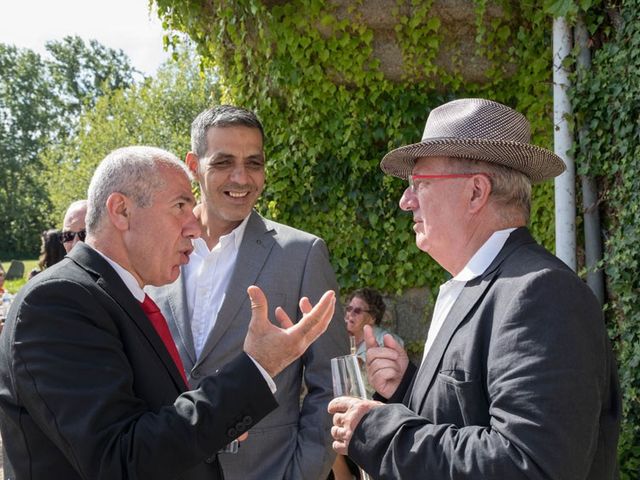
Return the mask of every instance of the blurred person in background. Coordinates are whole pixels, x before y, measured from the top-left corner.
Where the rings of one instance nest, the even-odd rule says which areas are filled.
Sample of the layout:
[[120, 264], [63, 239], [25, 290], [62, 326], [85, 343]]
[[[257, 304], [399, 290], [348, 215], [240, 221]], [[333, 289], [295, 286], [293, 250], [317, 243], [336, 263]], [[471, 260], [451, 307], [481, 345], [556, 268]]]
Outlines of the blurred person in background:
[[50, 229], [43, 232], [41, 238], [41, 248], [38, 263], [38, 267], [33, 269], [29, 274], [29, 280], [37, 274], [57, 263], [64, 258], [66, 252], [62, 242], [61, 230]]
[[[344, 319], [348, 334], [355, 339], [356, 353], [362, 366], [366, 363], [366, 345], [364, 339], [364, 325], [370, 325], [378, 344], [383, 344], [383, 337], [390, 334], [400, 346], [404, 346], [404, 341], [396, 334], [388, 331], [380, 326], [387, 310], [382, 296], [376, 289], [365, 287], [356, 290], [347, 296]], [[329, 480], [349, 480], [361, 478], [358, 467], [347, 455], [337, 455]], [[370, 396], [375, 392], [367, 381], [365, 385]], [[363, 377], [366, 379], [366, 371], [363, 367]]]
[[2, 265], [0, 263], [0, 295], [4, 293], [5, 292], [4, 285], [5, 281], [6, 273]]
[[11, 294], [5, 290], [4, 286], [6, 275], [5, 270], [0, 263], [0, 332], [1, 334], [4, 324], [12, 298]]
[[383, 337], [387, 334], [392, 335], [396, 341], [400, 346], [404, 346], [403, 340], [397, 335], [384, 329], [380, 326], [386, 310], [386, 306], [382, 296], [377, 290], [365, 287], [354, 291], [347, 297], [345, 311], [345, 322], [348, 333], [355, 338], [355, 343], [357, 347], [356, 353], [358, 357], [362, 362], [366, 362], [366, 346], [364, 340], [364, 325], [370, 325], [371, 326], [378, 345], [383, 344]]
[[64, 217], [62, 233], [62, 243], [67, 253], [79, 242], [85, 240], [86, 234], [85, 218], [87, 211], [87, 200], [84, 199], [75, 201], [69, 205]]

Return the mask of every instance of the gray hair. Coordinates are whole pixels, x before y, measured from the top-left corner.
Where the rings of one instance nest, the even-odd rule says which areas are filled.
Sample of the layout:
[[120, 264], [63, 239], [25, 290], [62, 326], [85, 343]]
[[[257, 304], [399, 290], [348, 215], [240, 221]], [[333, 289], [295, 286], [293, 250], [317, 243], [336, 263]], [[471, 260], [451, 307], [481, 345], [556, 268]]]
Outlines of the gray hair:
[[472, 173], [479, 172], [484, 172], [488, 174], [491, 184], [491, 190], [490, 197], [498, 204], [507, 208], [500, 213], [505, 220], [513, 220], [513, 213], [522, 216], [523, 220], [528, 223], [530, 215], [531, 203], [531, 180], [523, 173], [511, 168], [496, 163], [470, 159], [449, 158], [448, 162], [455, 165], [464, 172]]
[[174, 154], [159, 148], [147, 146], [131, 146], [117, 149], [109, 153], [101, 162], [94, 173], [88, 189], [88, 208], [86, 216], [86, 226], [89, 234], [97, 231], [106, 211], [106, 203], [109, 196], [113, 193], [120, 193], [132, 199], [138, 207], [144, 208], [151, 206], [154, 193], [165, 185], [159, 167], [163, 166], [184, 173], [187, 178], [191, 179], [190, 173], [186, 167]]
[[264, 143], [264, 131], [261, 123], [255, 114], [251, 111], [243, 108], [230, 105], [220, 105], [201, 112], [194, 120], [191, 127], [191, 151], [195, 153], [199, 158], [203, 158], [206, 154], [207, 150], [207, 132], [210, 127], [226, 127], [241, 126], [258, 129]]

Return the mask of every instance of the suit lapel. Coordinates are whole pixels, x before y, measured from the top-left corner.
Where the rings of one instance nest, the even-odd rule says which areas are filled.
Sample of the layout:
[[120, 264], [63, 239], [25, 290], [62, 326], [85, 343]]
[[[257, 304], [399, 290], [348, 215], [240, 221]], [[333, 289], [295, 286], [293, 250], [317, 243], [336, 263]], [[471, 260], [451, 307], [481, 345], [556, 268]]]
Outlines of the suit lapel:
[[[186, 356], [189, 361], [185, 363], [184, 367], [189, 372], [196, 361], [195, 350], [192, 331], [190, 326], [188, 306], [186, 296], [185, 274], [181, 274], [178, 280], [167, 286], [166, 294], [169, 306], [168, 316], [167, 320], [173, 336], [177, 343], [178, 350], [187, 355], [182, 355], [183, 360]], [[180, 268], [184, 269], [184, 266]]]
[[451, 339], [463, 321], [467, 319], [492, 283], [499, 271], [499, 267], [506, 258], [515, 250], [526, 243], [535, 243], [526, 228], [517, 228], [509, 237], [507, 241], [496, 257], [483, 274], [467, 283], [450, 311], [417, 374], [408, 398], [408, 406], [415, 412], [419, 412], [426, 399], [427, 393], [436, 374], [439, 365]]
[[84, 269], [96, 277], [96, 284], [106, 292], [121, 308], [124, 314], [129, 317], [150, 344], [165, 366], [177, 387], [182, 392], [185, 388], [184, 381], [174, 362], [161, 339], [143, 311], [139, 303], [131, 293], [120, 277], [102, 256], [90, 247], [83, 243], [78, 243], [68, 256]]
[[[261, 217], [254, 210], [248, 221], [239, 249], [236, 262], [224, 300], [219, 311], [215, 325], [206, 341], [200, 356], [199, 363], [213, 350], [235, 319], [244, 303], [250, 301], [244, 287], [254, 284], [263, 268], [275, 241], [273, 237], [273, 230], [268, 228]], [[235, 288], [238, 284], [243, 288]]]
[[420, 411], [428, 390], [435, 375], [443, 355], [453, 335], [460, 325], [464, 321], [490, 284], [490, 278], [480, 277], [469, 282], [465, 287], [453, 306], [436, 337], [417, 374], [410, 400], [409, 407], [416, 412]]

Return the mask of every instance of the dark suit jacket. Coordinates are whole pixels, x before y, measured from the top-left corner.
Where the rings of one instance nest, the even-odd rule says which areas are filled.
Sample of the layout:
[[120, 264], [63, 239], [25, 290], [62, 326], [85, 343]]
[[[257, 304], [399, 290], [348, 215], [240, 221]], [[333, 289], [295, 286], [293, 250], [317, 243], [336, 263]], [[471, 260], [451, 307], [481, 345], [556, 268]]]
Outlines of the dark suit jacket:
[[621, 411], [615, 362], [610, 348], [599, 304], [586, 285], [563, 263], [535, 243], [525, 228], [513, 232], [498, 256], [483, 275], [467, 283], [444, 323], [431, 349], [408, 390], [396, 392], [392, 401], [403, 399], [403, 403], [385, 405], [368, 413], [357, 427], [349, 447], [349, 455], [377, 479], [509, 479], [608, 480], [617, 477], [616, 449]]
[[241, 352], [215, 375], [204, 379], [197, 390], [186, 392], [182, 379], [166, 349], [139, 305], [113, 269], [98, 253], [81, 242], [64, 260], [27, 283], [16, 298], [0, 340], [0, 423], [5, 448], [17, 479], [146, 479], [213, 479], [222, 478], [215, 454], [219, 449], [256, 423], [277, 405], [266, 383], [250, 358]]
[[[148, 289], [167, 319], [192, 386], [197, 386], [203, 377], [219, 368], [241, 351], [251, 315], [247, 287], [254, 284], [262, 288], [268, 298], [271, 316], [276, 306], [281, 306], [294, 322], [301, 317], [297, 300], [306, 295], [315, 304], [326, 290], [333, 289], [338, 293], [338, 287], [324, 241], [314, 235], [265, 219], [254, 211], [248, 220], [232, 275], [214, 327], [206, 341], [200, 356], [196, 357], [186, 298], [184, 276], [169, 286]], [[221, 455], [220, 461], [228, 478], [247, 480], [297, 480], [326, 479], [334, 459], [330, 434], [331, 418], [327, 412], [327, 405], [333, 396], [330, 363], [330, 358], [348, 353], [348, 338], [341, 308], [337, 305], [335, 314], [326, 332], [311, 345], [303, 356], [274, 378], [277, 388], [276, 396], [279, 406], [250, 431], [249, 437], [236, 455]], [[300, 400], [303, 380], [307, 392], [301, 405]]]

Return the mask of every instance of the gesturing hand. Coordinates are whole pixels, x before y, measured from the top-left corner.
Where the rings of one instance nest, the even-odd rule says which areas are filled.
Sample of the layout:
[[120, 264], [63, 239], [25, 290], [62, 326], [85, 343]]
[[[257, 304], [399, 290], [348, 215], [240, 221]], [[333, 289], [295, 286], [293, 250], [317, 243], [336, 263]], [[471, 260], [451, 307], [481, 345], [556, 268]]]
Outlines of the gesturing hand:
[[408, 356], [406, 352], [391, 335], [385, 335], [383, 339], [384, 346], [378, 346], [371, 327], [368, 325], [364, 327], [364, 337], [367, 348], [366, 355], [366, 361], [367, 375], [369, 382], [377, 392], [385, 398], [390, 398], [398, 387], [408, 366], [409, 362]]
[[271, 377], [275, 376], [304, 353], [309, 346], [325, 331], [333, 315], [335, 307], [335, 294], [332, 290], [326, 292], [314, 307], [305, 296], [298, 302], [303, 315], [302, 319], [295, 325], [281, 307], [276, 307], [275, 316], [281, 327], [272, 324], [268, 318], [268, 304], [265, 296], [261, 289], [255, 286], [250, 286], [247, 291], [251, 300], [252, 315], [244, 345], [244, 351], [259, 363]]

